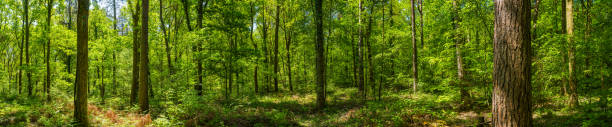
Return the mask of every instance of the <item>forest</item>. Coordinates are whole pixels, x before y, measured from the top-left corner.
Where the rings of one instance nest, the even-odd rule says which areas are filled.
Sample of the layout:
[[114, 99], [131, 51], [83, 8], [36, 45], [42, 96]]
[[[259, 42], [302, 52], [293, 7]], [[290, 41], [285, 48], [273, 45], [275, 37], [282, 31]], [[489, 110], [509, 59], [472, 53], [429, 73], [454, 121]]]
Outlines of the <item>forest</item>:
[[29, 126], [105, 126], [166, 127], [172, 126], [201, 127], [350, 126], [435, 126], [516, 127], [543, 126], [560, 127], [571, 126], [600, 127], [612, 125], [611, 69], [612, 61], [612, 0], [0, 0], [0, 101], [0, 126], [16, 127]]

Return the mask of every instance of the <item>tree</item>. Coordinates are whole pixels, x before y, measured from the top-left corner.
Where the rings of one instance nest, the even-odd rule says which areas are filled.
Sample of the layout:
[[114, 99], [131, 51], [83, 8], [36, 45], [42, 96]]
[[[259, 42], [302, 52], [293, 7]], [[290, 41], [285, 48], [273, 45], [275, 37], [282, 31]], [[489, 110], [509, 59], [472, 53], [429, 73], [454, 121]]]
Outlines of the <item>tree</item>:
[[140, 53], [139, 82], [139, 92], [138, 96], [140, 112], [143, 113], [149, 112], [149, 107], [148, 90], [147, 92], [149, 85], [149, 58], [148, 53], [149, 49], [148, 44], [148, 31], [149, 9], [149, 0], [142, 0], [142, 14], [141, 19], [142, 17], [141, 34], [141, 43], [140, 47], [141, 51]]
[[[139, 50], [140, 46], [139, 38], [138, 34], [139, 34], [139, 28], [140, 7], [139, 0], [135, 0], [138, 1], [133, 6], [135, 7], [130, 9], [132, 18], [132, 28], [133, 30], [132, 35], [133, 45], [132, 49], [133, 53], [132, 70], [132, 82], [131, 87], [130, 104], [134, 105], [137, 101], [139, 89], [139, 76], [140, 54]], [[128, 0], [129, 3], [132, 0]]]
[[362, 10], [363, 12], [363, 6], [362, 8], [363, 1], [359, 0], [358, 21], [358, 22], [359, 40], [357, 48], [358, 54], [358, 67], [359, 65], [358, 74], [358, 85], [360, 93], [365, 101], [365, 90], [364, 77], [363, 52], [363, 48], [362, 50], [363, 44], [363, 37], [361, 19], [362, 21], [361, 14]]
[[418, 82], [418, 67], [417, 60], [418, 56], [417, 54], [416, 37], [415, 33], [416, 33], [415, 23], [416, 19], [415, 14], [415, 4], [414, 0], [411, 0], [411, 16], [410, 18], [412, 22], [411, 24], [412, 34], [412, 49], [413, 47], [412, 55], [412, 61], [413, 79], [413, 91], [416, 95], [416, 86]]
[[574, 34], [573, 33], [573, 0], [565, 0], [565, 13], [566, 21], [564, 25], [565, 25], [567, 37], [568, 49], [568, 63], [569, 69], [568, 67], [569, 81], [569, 95], [570, 93], [569, 106], [571, 107], [575, 107], [578, 105], [577, 84], [575, 73], [575, 49], [576, 51], [575, 45], [576, 45], [573, 39]]
[[280, 11], [280, 2], [281, 1], [277, 0], [276, 7], [276, 11], [275, 26], [274, 45], [274, 60], [273, 58], [274, 66], [274, 88], [275, 92], [278, 92], [278, 74], [279, 68], [278, 59], [279, 47], [278, 42], [279, 40], [278, 33], [280, 25], [280, 17], [279, 19]]
[[316, 0], [315, 3], [315, 13], [316, 35], [315, 41], [316, 55], [316, 69], [317, 97], [317, 105], [320, 110], [326, 106], [325, 87], [326, 80], [325, 73], [325, 65], [324, 56], [323, 29], [322, 2], [323, 4], [322, 0]]
[[45, 59], [47, 71], [46, 69], [46, 73], [47, 72], [45, 81], [45, 90], [47, 97], [47, 102], [49, 102], [51, 98], [50, 97], [50, 90], [49, 90], [51, 85], [50, 78], [51, 73], [50, 68], [49, 61], [50, 57], [50, 53], [51, 47], [50, 49], [51, 39], [51, 34], [50, 36], [51, 30], [51, 13], [52, 8], [53, 0], [48, 0], [47, 9], [47, 32], [48, 30], [47, 37], [46, 57]]
[[495, 16], [494, 54], [493, 93], [492, 114], [493, 126], [532, 126], [531, 91], [531, 54], [529, 53], [531, 46], [530, 29], [530, 4], [529, 0], [500, 0], [495, 3]]
[[171, 55], [170, 53], [171, 51], [169, 43], [169, 40], [166, 29], [166, 25], [163, 18], [163, 11], [164, 7], [163, 4], [163, 0], [159, 0], [159, 13], [160, 27], [162, 31], [165, 44], [166, 56], [168, 64], [168, 70], [171, 75], [173, 72]]
[[460, 9], [458, 0], [453, 0], [453, 11], [452, 9], [453, 19], [452, 17], [453, 22], [452, 22], [454, 29], [454, 35], [453, 39], [455, 43], [455, 50], [457, 69], [457, 75], [458, 83], [457, 83], [460, 88], [461, 100], [463, 103], [461, 107], [461, 108], [466, 109], [464, 108], [469, 108], [470, 103], [469, 98], [469, 94], [467, 91], [466, 86], [466, 82], [464, 78], [464, 74], [463, 57], [461, 49], [462, 49], [463, 43], [463, 38], [460, 29], [460, 24], [461, 20], [459, 15]]
[[25, 36], [25, 41], [26, 65], [26, 74], [28, 82], [27, 81], [28, 96], [32, 96], [32, 83], [31, 76], [32, 78], [30, 67], [30, 58], [29, 47], [30, 30], [29, 11], [29, 4], [28, 0], [24, 0], [24, 16]]
[[75, 108], [74, 115], [76, 123], [76, 126], [85, 127], [89, 126], [87, 110], [87, 88], [89, 60], [88, 57], [88, 28], [89, 6], [89, 0], [78, 0], [78, 2], [77, 21], [77, 66], [75, 90], [76, 95], [74, 103]]

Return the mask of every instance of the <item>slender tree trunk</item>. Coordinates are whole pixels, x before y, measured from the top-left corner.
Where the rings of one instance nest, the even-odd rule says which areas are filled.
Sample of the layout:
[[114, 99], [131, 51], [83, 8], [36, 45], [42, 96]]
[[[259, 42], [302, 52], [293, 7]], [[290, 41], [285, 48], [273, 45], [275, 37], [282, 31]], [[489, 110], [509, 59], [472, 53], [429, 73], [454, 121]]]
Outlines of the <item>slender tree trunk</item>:
[[49, 62], [50, 56], [50, 51], [51, 37], [50, 32], [51, 34], [51, 20], [52, 8], [53, 0], [48, 0], [47, 9], [47, 45], [46, 49], [47, 49], [45, 61], [46, 63], [46, 72], [47, 72], [45, 81], [45, 90], [47, 97], [46, 96], [46, 101], [48, 102], [51, 100], [50, 95], [50, 91], [51, 81], [50, 76], [51, 74]]
[[[112, 66], [112, 78], [113, 82], [112, 87], [112, 94], [116, 94], [116, 88], [117, 84], [116, 79], [116, 64], [114, 63], [118, 63], [116, 61], [116, 54], [114, 51], [112, 54], [113, 63]], [[117, 27], [117, 23], [118, 23], [117, 19], [116, 4], [116, 0], [114, 0], [112, 1], [113, 11], [113, 28], [115, 33], [116, 31], [117, 36], [120, 36]]]
[[415, 24], [416, 17], [415, 16], [415, 4], [414, 0], [411, 0], [411, 8], [412, 32], [412, 49], [413, 47], [412, 55], [413, 60], [412, 58], [413, 82], [413, 91], [416, 95], [416, 89], [418, 81], [418, 74], [417, 55], [416, 37], [415, 35], [416, 31]]
[[[250, 36], [250, 40], [253, 45], [255, 50], [259, 50], [258, 49], [256, 42], [255, 42], [253, 37], [254, 27], [254, 21], [255, 15], [254, 8], [254, 4], [252, 1], [250, 4], [251, 21]], [[253, 79], [254, 83], [254, 85], [255, 93], [259, 93], [258, 72], [259, 59], [258, 56], [255, 60], [254, 75]]]
[[459, 12], [460, 10], [458, 0], [454, 0], [453, 3], [453, 26], [455, 31], [453, 32], [455, 33], [453, 39], [455, 41], [455, 45], [456, 53], [455, 51], [457, 66], [457, 71], [458, 85], [460, 88], [461, 100], [463, 103], [461, 107], [463, 109], [469, 108], [470, 106], [470, 96], [466, 88], [467, 81], [465, 81], [464, 76], [463, 59], [461, 50], [463, 45], [463, 36], [461, 33], [460, 28], [460, 24], [461, 20], [459, 16]]
[[147, 92], [149, 85], [149, 57], [148, 53], [149, 49], [148, 42], [148, 31], [149, 9], [149, 0], [142, 0], [142, 23], [141, 28], [142, 32], [141, 37], [141, 41], [140, 50], [141, 48], [140, 57], [140, 65], [139, 90], [139, 102], [140, 112], [143, 113], [147, 113], [149, 109], [149, 105], [148, 92]]
[[[197, 68], [198, 84], [196, 84], [196, 88], [198, 95], [202, 95], [202, 87], [203, 83], [202, 76], [203, 78], [202, 67], [202, 63], [200, 57], [196, 58], [197, 62]], [[197, 5], [198, 7], [197, 12], [198, 10], [197, 19], [198, 20], [197, 22], [196, 20], [198, 29], [202, 29], [203, 27], [202, 23], [203, 15], [203, 8], [202, 3], [203, 5], [203, 0], [199, 0]], [[195, 47], [196, 48], [196, 52], [200, 52], [201, 50], [201, 44], [198, 42]]]
[[288, 31], [286, 35], [287, 36], [286, 45], [287, 65], [288, 71], [287, 69], [288, 77], [288, 82], [290, 90], [291, 91], [293, 91], [292, 76], [291, 59], [291, 49], [290, 47], [292, 39], [291, 36], [291, 31]]
[[[138, 96], [139, 86], [140, 69], [139, 71], [140, 61], [140, 51], [139, 53], [140, 45], [139, 37], [140, 31], [139, 25], [140, 9], [140, 2], [137, 0], [135, 7], [131, 9], [132, 15], [132, 21], [133, 27], [132, 25], [133, 33], [133, 54], [132, 75], [132, 84], [131, 89], [130, 104], [133, 105], [139, 102], [137, 100]], [[127, 1], [130, 2], [129, 0]]]
[[30, 62], [29, 45], [29, 41], [30, 33], [29, 29], [30, 25], [29, 16], [29, 4], [28, 0], [24, 0], [24, 11], [25, 19], [24, 17], [25, 23], [25, 41], [26, 65], [27, 69], [26, 70], [27, 82], [28, 96], [32, 96], [31, 70], [29, 69], [30, 67]]
[[78, 0], [78, 6], [77, 17], [81, 18], [77, 18], [77, 66], [75, 90], [76, 96], [74, 102], [75, 109], [74, 114], [75, 119], [76, 123], [75, 125], [81, 127], [85, 127], [89, 126], [87, 111], [87, 95], [88, 67], [89, 67], [88, 60], [88, 27], [89, 5], [89, 0]]
[[325, 88], [326, 77], [325, 74], [325, 65], [324, 56], [323, 29], [323, 21], [322, 0], [316, 0], [315, 3], [315, 13], [316, 35], [316, 41], [315, 39], [316, 45], [316, 59], [317, 91], [317, 106], [320, 110], [324, 108], [325, 108], [326, 104], [325, 93], [324, 94]]
[[[22, 78], [23, 68], [22, 70], [23, 64], [23, 58], [24, 44], [25, 40], [24, 38], [25, 34], [25, 30], [23, 30], [22, 33], [21, 37], [21, 42], [19, 46], [20, 50], [19, 61], [18, 78], [18, 93], [21, 94], [22, 92]], [[23, 28], [25, 28], [25, 19], [22, 23], [23, 27], [24, 26]]]
[[361, 13], [363, 10], [363, 1], [360, 0], [359, 3], [358, 22], [359, 40], [357, 48], [359, 50], [357, 50], [359, 55], [358, 56], [358, 67], [359, 65], [358, 73], [358, 77], [359, 91], [364, 101], [365, 99], [365, 90], [364, 77], [363, 52], [363, 48], [362, 50], [363, 44], [363, 37], [361, 19]]
[[371, 38], [372, 24], [373, 20], [372, 19], [372, 13], [374, 10], [375, 1], [374, 0], [372, 4], [371, 2], [370, 8], [369, 6], [370, 11], [368, 15], [368, 23], [366, 31], [366, 38], [365, 40], [367, 48], [368, 70], [368, 84], [371, 88], [373, 94], [374, 93], [375, 81], [374, 71], [374, 67], [372, 63], [372, 54], [371, 41], [373, 41], [369, 38]]
[[171, 76], [174, 72], [173, 71], [172, 62], [171, 53], [170, 55], [171, 49], [169, 44], [169, 40], [166, 29], [166, 25], [163, 18], [163, 11], [164, 7], [163, 4], [163, 0], [159, 0], [159, 7], [160, 5], [159, 13], [159, 17], [161, 25], [160, 27], [162, 31], [165, 44], [166, 56], [168, 64], [168, 70]]
[[264, 75], [264, 84], [266, 91], [266, 92], [270, 92], [269, 85], [269, 74], [267, 74], [269, 71], [269, 62], [268, 53], [269, 55], [267, 44], [267, 33], [268, 25], [266, 21], [266, 15], [267, 7], [264, 3], [264, 8], [262, 16], [263, 22], [262, 21], [263, 27], [263, 43], [264, 61], [264, 67], [263, 71]]
[[278, 92], [278, 70], [279, 72], [278, 56], [279, 51], [278, 48], [279, 48], [278, 43], [279, 39], [278, 38], [278, 34], [280, 23], [280, 17], [279, 19], [280, 13], [280, 1], [277, 0], [275, 26], [275, 32], [274, 39], [275, 37], [274, 44], [274, 60], [273, 58], [274, 66], [274, 91], [277, 92]]
[[425, 47], [424, 46], [424, 42], [423, 27], [424, 27], [423, 22], [424, 24], [423, 19], [423, 0], [419, 0], [418, 4], [419, 3], [418, 11], [420, 16], [419, 15], [420, 19], [420, 38], [421, 48]]
[[500, 127], [513, 126], [521, 127], [532, 126], [531, 90], [531, 54], [529, 53], [531, 45], [530, 32], [530, 4], [529, 0], [500, 0], [496, 2], [495, 20], [494, 51], [493, 96], [492, 99], [493, 103], [492, 112], [492, 125]]
[[566, 21], [565, 23], [567, 35], [568, 51], [568, 63], [569, 69], [568, 67], [569, 75], [569, 91], [570, 95], [569, 104], [570, 107], [574, 107], [578, 106], [577, 83], [574, 70], [575, 70], [575, 43], [573, 40], [573, 0], [566, 0], [565, 7], [565, 13]]

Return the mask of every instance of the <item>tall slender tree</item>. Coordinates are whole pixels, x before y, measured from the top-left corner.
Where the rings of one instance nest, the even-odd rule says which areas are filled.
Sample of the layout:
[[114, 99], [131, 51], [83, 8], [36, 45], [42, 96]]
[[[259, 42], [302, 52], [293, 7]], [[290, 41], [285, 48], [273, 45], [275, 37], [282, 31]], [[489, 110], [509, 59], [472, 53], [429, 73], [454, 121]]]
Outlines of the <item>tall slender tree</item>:
[[148, 53], [149, 49], [148, 44], [148, 31], [149, 9], [149, 0], [142, 0], [142, 14], [141, 19], [142, 17], [141, 34], [141, 43], [140, 47], [141, 51], [140, 54], [139, 83], [139, 94], [138, 100], [141, 114], [142, 113], [150, 112], [149, 111], [149, 107], [148, 90], [147, 92], [149, 85], [149, 62]]
[[415, 1], [413, 0], [411, 0], [411, 16], [410, 18], [412, 22], [411, 24], [412, 34], [412, 59], [413, 57], [412, 62], [413, 80], [413, 91], [416, 95], [416, 89], [418, 81], [418, 65], [417, 61], [418, 56], [417, 53], [416, 38], [415, 34], [416, 32], [415, 23], [416, 19], [415, 14]]
[[31, 76], [32, 78], [31, 72], [30, 68], [29, 70], [30, 64], [30, 60], [29, 45], [30, 31], [29, 10], [29, 2], [28, 0], [24, 0], [24, 16], [25, 34], [25, 50], [26, 56], [25, 54], [26, 66], [26, 72], [27, 82], [28, 96], [32, 96], [32, 83]]
[[167, 34], [166, 25], [164, 21], [164, 20], [163, 16], [164, 12], [163, 0], [159, 0], [159, 13], [160, 27], [162, 31], [165, 44], [166, 58], [167, 58], [168, 70], [170, 74], [173, 74], [172, 60], [171, 57], [171, 49], [169, 43], [169, 38]]
[[531, 91], [531, 54], [529, 53], [531, 45], [530, 32], [530, 0], [499, 0], [495, 3], [494, 48], [494, 61], [492, 109], [492, 121], [493, 126], [505, 127], [506, 126], [532, 126]]
[[576, 45], [573, 39], [574, 38], [573, 29], [574, 25], [573, 20], [573, 0], [565, 0], [565, 15], [566, 19], [565, 26], [567, 34], [568, 52], [568, 67], [569, 81], [568, 79], [569, 85], [569, 95], [570, 93], [569, 106], [571, 107], [575, 107], [578, 105], [577, 84], [575, 73], [575, 49], [576, 51], [575, 45]]
[[49, 102], [51, 98], [50, 97], [50, 90], [51, 82], [50, 76], [51, 74], [49, 61], [50, 57], [50, 53], [51, 47], [50, 49], [51, 41], [51, 20], [52, 8], [53, 0], [48, 0], [47, 7], [47, 39], [46, 56], [45, 60], [46, 64], [46, 73], [47, 71], [45, 82], [45, 91], [47, 96], [46, 101]]
[[278, 0], [276, 2], [276, 11], [275, 26], [274, 45], [274, 56], [273, 60], [274, 64], [274, 91], [277, 92], [278, 92], [278, 70], [279, 72], [278, 56], [279, 51], [278, 48], [279, 48], [278, 43], [279, 39], [278, 35], [280, 24], [280, 17], [279, 19], [280, 13], [280, 1]]
[[322, 0], [316, 0], [315, 3], [315, 13], [316, 35], [315, 41], [316, 55], [316, 71], [317, 79], [316, 77], [317, 91], [317, 105], [320, 110], [326, 106], [325, 87], [326, 78], [325, 73], [325, 65], [324, 56], [323, 29], [323, 19], [322, 4], [323, 4]]
[[[133, 105], [138, 102], [137, 97], [138, 99], [139, 85], [139, 80], [140, 72], [139, 68], [140, 62], [140, 55], [139, 48], [140, 50], [139, 34], [140, 30], [139, 26], [140, 10], [140, 4], [139, 0], [135, 0], [138, 2], [134, 3], [133, 8], [130, 8], [132, 17], [132, 25], [133, 33], [132, 31], [133, 41], [133, 45], [132, 49], [133, 51], [132, 72], [132, 82], [131, 87], [130, 104]], [[130, 4], [132, 0], [128, 0]]]
[[89, 0], [78, 0], [78, 4], [77, 19], [77, 69], [75, 91], [76, 95], [74, 103], [75, 108], [74, 115], [76, 123], [76, 126], [85, 127], [89, 126], [87, 111], [87, 92], [88, 70], [89, 66], [88, 61], [88, 28], [89, 6]]

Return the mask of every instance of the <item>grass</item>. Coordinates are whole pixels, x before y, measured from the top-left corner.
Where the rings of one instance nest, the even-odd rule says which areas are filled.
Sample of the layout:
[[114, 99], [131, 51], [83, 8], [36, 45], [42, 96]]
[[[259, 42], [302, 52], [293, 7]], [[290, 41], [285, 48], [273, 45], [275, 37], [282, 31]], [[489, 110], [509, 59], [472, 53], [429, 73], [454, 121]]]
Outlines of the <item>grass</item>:
[[[98, 98], [90, 98], [89, 111], [91, 123], [97, 126], [225, 126], [259, 126], [263, 127], [272, 126], [466, 126], [489, 125], [490, 119], [490, 109], [486, 105], [474, 107], [470, 110], [462, 111], [458, 109], [459, 104], [457, 95], [451, 94], [438, 95], [423, 93], [414, 94], [410, 91], [402, 91], [391, 93], [387, 93], [379, 100], [367, 97], [368, 101], [364, 101], [360, 98], [353, 98], [358, 96], [356, 88], [336, 88], [328, 91], [327, 108], [320, 110], [315, 109], [315, 94], [306, 92], [286, 93], [273, 93], [255, 96], [239, 96], [226, 99], [214, 94], [208, 94], [202, 97], [187, 94], [179, 96], [176, 101], [162, 101], [163, 98], [156, 98], [151, 101], [152, 113], [143, 115], [137, 113], [138, 109], [134, 106], [128, 106], [127, 100], [117, 97], [108, 98], [106, 105], [101, 105], [97, 102]], [[0, 126], [71, 126], [73, 109], [72, 98], [64, 95], [58, 96], [51, 102], [45, 103], [37, 98], [20, 97], [13, 95], [2, 95], [0, 105]], [[546, 100], [548, 105], [540, 105], [534, 112], [534, 125], [539, 126], [605, 126], [612, 122], [611, 112], [596, 103], [584, 104], [579, 108], [570, 109], [564, 108], [561, 97]]]

